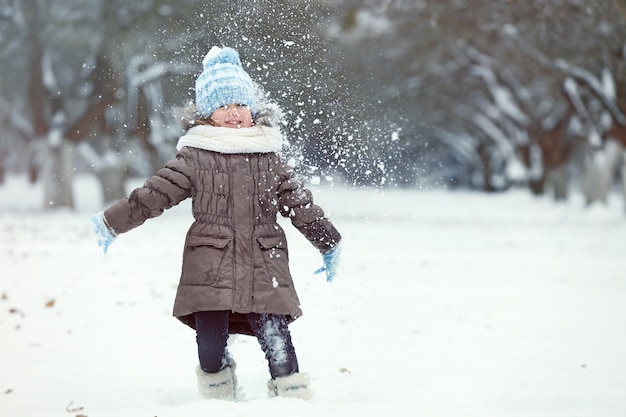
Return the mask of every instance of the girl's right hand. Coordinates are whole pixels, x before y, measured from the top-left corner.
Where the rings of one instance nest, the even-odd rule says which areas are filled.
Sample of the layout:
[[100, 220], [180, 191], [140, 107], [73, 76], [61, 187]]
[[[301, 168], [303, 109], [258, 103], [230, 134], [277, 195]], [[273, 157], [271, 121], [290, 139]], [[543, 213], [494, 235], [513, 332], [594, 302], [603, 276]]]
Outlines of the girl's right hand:
[[99, 247], [102, 247], [104, 253], [107, 253], [108, 248], [115, 239], [117, 235], [107, 226], [103, 211], [99, 213], [90, 217], [93, 227], [93, 231], [97, 238], [97, 243]]

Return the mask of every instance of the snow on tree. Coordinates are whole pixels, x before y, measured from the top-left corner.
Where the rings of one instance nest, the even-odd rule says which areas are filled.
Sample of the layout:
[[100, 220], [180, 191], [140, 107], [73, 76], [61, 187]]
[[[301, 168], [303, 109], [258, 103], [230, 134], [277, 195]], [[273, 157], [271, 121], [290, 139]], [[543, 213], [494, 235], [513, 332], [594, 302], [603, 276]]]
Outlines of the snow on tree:
[[[79, 0], [69, 5], [59, 0], [3, 0], [0, 19], [1, 69], [14, 83], [0, 83], [0, 94], [13, 110], [0, 112], [1, 121], [12, 124], [10, 139], [16, 149], [41, 149], [40, 155], [53, 155], [48, 137], [57, 138], [60, 124], [71, 170], [56, 174], [51, 187], [60, 187], [76, 169], [95, 169], [112, 198], [120, 194], [127, 174], [145, 175], [171, 155], [177, 130], [168, 110], [193, 98], [192, 82], [200, 69], [199, 61], [213, 44], [238, 48], [248, 71], [264, 88], [268, 96], [285, 110], [286, 130], [301, 173], [321, 182], [331, 178], [366, 186], [420, 186], [431, 184], [500, 190], [525, 184], [539, 192], [551, 184], [569, 184], [569, 175], [578, 171], [592, 138], [605, 145], [608, 133], [622, 138], [624, 83], [624, 56], [615, 52], [622, 49], [626, 26], [614, 3], [573, 0], [486, 1], [442, 3], [409, 0], [316, 2], [311, 0], [236, 0], [225, 3], [184, 0], [127, 2], [120, 0]], [[31, 132], [20, 126], [16, 113], [29, 123]], [[576, 95], [563, 84], [576, 84]], [[54, 119], [59, 110], [65, 117]]]

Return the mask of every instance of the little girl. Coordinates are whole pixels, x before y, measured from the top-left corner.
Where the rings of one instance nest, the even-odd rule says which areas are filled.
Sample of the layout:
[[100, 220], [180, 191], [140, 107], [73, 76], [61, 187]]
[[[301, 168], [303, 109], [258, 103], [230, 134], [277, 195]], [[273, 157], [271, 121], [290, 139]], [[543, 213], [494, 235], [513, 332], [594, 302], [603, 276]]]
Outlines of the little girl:
[[309, 375], [300, 372], [288, 325], [302, 314], [288, 265], [288, 249], [284, 231], [277, 223], [277, 213], [290, 218], [292, 223], [323, 255], [324, 265], [319, 271], [325, 271], [329, 282], [334, 277], [338, 263], [340, 235], [318, 206], [313, 203], [312, 194], [299, 183], [278, 154], [283, 145], [283, 137], [278, 127], [272, 125], [266, 109], [258, 109], [256, 85], [243, 69], [237, 52], [230, 48], [213, 47], [203, 61], [203, 70], [196, 82], [195, 118], [190, 129], [179, 139], [176, 157], [123, 200], [92, 217], [99, 245], [106, 251], [117, 235], [127, 232], [191, 196], [194, 221], [187, 233], [184, 250], [182, 271], [174, 305], [173, 315], [195, 330], [200, 364], [196, 369], [199, 391], [206, 398], [235, 399], [237, 391], [235, 364], [227, 350], [228, 335], [237, 333], [256, 336], [267, 358], [271, 377], [268, 386], [270, 395], [309, 399], [311, 395]]

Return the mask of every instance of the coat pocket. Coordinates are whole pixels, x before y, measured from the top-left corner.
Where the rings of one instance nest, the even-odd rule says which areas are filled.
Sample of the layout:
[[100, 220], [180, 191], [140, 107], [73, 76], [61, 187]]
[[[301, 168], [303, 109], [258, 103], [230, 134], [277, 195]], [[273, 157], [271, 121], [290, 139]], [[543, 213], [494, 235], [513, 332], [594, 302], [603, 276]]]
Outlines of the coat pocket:
[[270, 236], [268, 237], [257, 237], [257, 241], [263, 250], [278, 249], [286, 249], [286, 244], [285, 239], [281, 236]]
[[224, 274], [223, 268], [231, 238], [225, 237], [190, 235], [187, 239], [183, 263], [183, 273], [181, 283], [189, 285], [213, 285], [219, 281], [221, 274]]
[[260, 248], [259, 254], [263, 262], [260, 263], [261, 271], [257, 271], [257, 278], [258, 278], [275, 288], [280, 287], [292, 287], [293, 285], [289, 269], [289, 265], [287, 243], [284, 236], [267, 236], [256, 238]]

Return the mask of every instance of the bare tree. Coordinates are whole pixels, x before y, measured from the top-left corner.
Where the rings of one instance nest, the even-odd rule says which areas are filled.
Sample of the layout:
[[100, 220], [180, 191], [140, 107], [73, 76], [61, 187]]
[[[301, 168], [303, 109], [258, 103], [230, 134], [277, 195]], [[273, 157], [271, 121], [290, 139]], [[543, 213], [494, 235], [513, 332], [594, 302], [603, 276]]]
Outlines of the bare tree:
[[[6, 44], [2, 67], [13, 83], [2, 92], [21, 113], [31, 127], [25, 139], [31, 143], [33, 179], [41, 178], [44, 182], [44, 208], [74, 207], [72, 180], [78, 164], [77, 155], [90, 158], [83, 163], [92, 168], [101, 180], [105, 200], [122, 197], [129, 159], [122, 157], [124, 150], [132, 143], [132, 129], [126, 121], [132, 119], [143, 129], [137, 136], [143, 140], [149, 153], [158, 153], [154, 144], [163, 141], [162, 136], [173, 134], [162, 127], [166, 122], [161, 116], [165, 104], [162, 91], [154, 87], [161, 82], [153, 77], [145, 77], [150, 68], [144, 68], [138, 76], [144, 76], [140, 82], [125, 70], [140, 41], [153, 36], [147, 33], [133, 38], [133, 42], [124, 45], [125, 37], [145, 20], [160, 16], [159, 2], [139, 2], [127, 5], [99, 0], [82, 0], [69, 3], [57, 0], [24, 0], [14, 1], [4, 9], [3, 31], [13, 31], [14, 36], [0, 38]], [[151, 62], [161, 71], [152, 73], [159, 77], [185, 70], [179, 65]], [[129, 96], [144, 98], [149, 96], [151, 100], [134, 102], [135, 109], [127, 105]], [[147, 111], [141, 121], [131, 116], [139, 112]], [[146, 140], [148, 130], [153, 127], [150, 140]], [[17, 55], [19, 59], [6, 59], [11, 54]]]

